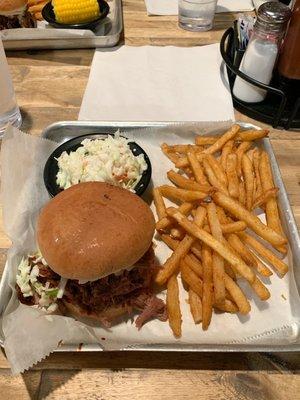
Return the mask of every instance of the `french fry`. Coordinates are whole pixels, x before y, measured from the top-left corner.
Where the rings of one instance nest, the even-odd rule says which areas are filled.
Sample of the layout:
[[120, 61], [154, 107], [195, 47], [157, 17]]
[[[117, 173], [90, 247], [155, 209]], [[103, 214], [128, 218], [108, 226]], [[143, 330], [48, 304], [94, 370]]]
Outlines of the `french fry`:
[[208, 182], [204, 174], [201, 166], [196, 156], [193, 152], [188, 152], [187, 155], [188, 160], [191, 168], [195, 177], [196, 181], [197, 182], [202, 185], [208, 185]]
[[250, 250], [252, 255], [255, 259], [257, 264], [257, 272], [261, 275], [265, 277], [269, 277], [269, 276], [273, 275], [273, 272], [262, 262], [252, 250], [253, 249], [248, 249]]
[[251, 210], [252, 208], [253, 197], [254, 187], [254, 180], [252, 164], [249, 158], [246, 154], [243, 154], [242, 159], [242, 173], [244, 178], [246, 193], [246, 206], [247, 210]]
[[281, 275], [285, 275], [288, 270], [288, 266], [281, 260], [277, 257], [268, 249], [264, 246], [258, 241], [256, 239], [249, 235], [244, 232], [243, 232], [238, 233], [238, 234], [240, 238], [264, 259], [270, 263]]
[[237, 133], [236, 140], [241, 141], [252, 141], [263, 138], [267, 136], [268, 136], [269, 130], [263, 129], [259, 130], [248, 130]]
[[226, 168], [225, 168], [227, 176], [228, 184], [228, 191], [231, 197], [238, 199], [239, 197], [239, 179], [237, 173], [237, 156], [235, 153], [231, 153], [227, 155], [227, 159]]
[[162, 197], [160, 192], [158, 188], [154, 188], [153, 191], [153, 195], [154, 203], [155, 205], [158, 218], [159, 219], [161, 219], [167, 216], [165, 205]]
[[170, 159], [170, 161], [174, 163], [175, 164], [179, 161], [180, 157], [176, 154], [172, 152], [169, 151], [169, 147], [166, 143], [162, 143], [164, 144], [161, 144], [161, 149], [163, 153], [164, 153], [166, 157]]
[[167, 305], [169, 325], [172, 330], [175, 337], [181, 337], [181, 331], [182, 317], [180, 308], [179, 291], [178, 283], [176, 275], [172, 275], [168, 280], [167, 287], [166, 306]]
[[189, 300], [190, 310], [194, 320], [195, 324], [199, 324], [202, 320], [202, 303], [201, 298], [197, 295], [199, 294], [195, 293], [192, 289], [189, 289]]
[[185, 260], [180, 261], [180, 268], [181, 276], [182, 278], [191, 289], [201, 298], [203, 293], [202, 282], [201, 280], [193, 270], [186, 264]]
[[222, 148], [225, 144], [227, 142], [235, 137], [237, 133], [240, 129], [240, 126], [238, 125], [233, 125], [231, 128], [220, 137], [219, 137], [217, 141], [209, 147], [202, 152], [208, 154], [213, 154], [222, 149]]
[[163, 241], [171, 250], [175, 250], [178, 246], [180, 242], [179, 240], [172, 238], [167, 234], [161, 234], [160, 237]]
[[215, 143], [218, 139], [218, 137], [216, 136], [205, 136], [197, 135], [195, 138], [195, 144], [198, 145], [202, 146], [211, 145]]
[[167, 211], [168, 215], [172, 216], [189, 234], [193, 236], [202, 241], [210, 247], [226, 260], [247, 280], [251, 282], [255, 280], [255, 276], [252, 270], [240, 259], [234, 254], [222, 243], [217, 240], [211, 235], [204, 230], [200, 228], [195, 224], [189, 220], [175, 208], [168, 208]]
[[255, 148], [253, 152], [253, 165], [255, 173], [256, 191], [255, 196], [254, 198], [256, 199], [260, 197], [263, 194], [261, 180], [259, 171], [260, 157], [260, 150], [257, 148]]
[[203, 275], [203, 286], [202, 309], [202, 329], [207, 330], [210, 324], [212, 316], [213, 296], [213, 278], [212, 259], [211, 250], [207, 245], [203, 245], [202, 248]]
[[240, 204], [244, 206], [246, 205], [246, 194], [245, 185], [243, 181], [240, 181], [239, 186], [239, 199], [238, 199]]
[[229, 212], [235, 217], [243, 221], [256, 233], [264, 239], [269, 242], [273, 245], [279, 245], [287, 243], [285, 238], [284, 238], [272, 229], [261, 222], [258, 217], [252, 214], [245, 208], [236, 201], [231, 198], [220, 192], [216, 192], [212, 197], [215, 202]]
[[224, 267], [225, 273], [229, 275], [233, 280], [236, 280], [236, 275], [231, 265], [226, 261], [224, 263]]
[[186, 178], [178, 173], [172, 170], [171, 170], [167, 172], [167, 175], [170, 181], [180, 188], [189, 190], [200, 191], [210, 193], [212, 188], [210, 185], [202, 185], [190, 179]]
[[188, 254], [184, 259], [185, 262], [189, 267], [196, 275], [202, 279], [203, 277], [203, 267], [200, 261], [192, 254]]
[[239, 177], [243, 176], [242, 175], [242, 159], [243, 155], [246, 151], [250, 149], [251, 145], [251, 142], [242, 142], [237, 148], [236, 152], [237, 158], [237, 172]]
[[[163, 230], [165, 230], [171, 226], [173, 222], [173, 219], [168, 216], [163, 218], [156, 223], [156, 228], [158, 231]], [[178, 209], [182, 214], [187, 215], [190, 213], [194, 206], [194, 204], [186, 202], [182, 204], [181, 204]]]
[[199, 241], [196, 241], [191, 247], [191, 251], [197, 258], [201, 260], [201, 245]]
[[203, 160], [203, 165], [206, 176], [207, 175], [209, 183], [214, 187], [226, 194], [228, 194], [228, 192], [227, 188], [216, 176], [214, 172], [214, 171], [206, 159]]
[[186, 145], [182, 144], [184, 145], [169, 145], [168, 147], [168, 151], [171, 152], [175, 152], [185, 154], [190, 151], [194, 151], [199, 152], [203, 151], [203, 147], [189, 144]]
[[[272, 198], [267, 201], [265, 209], [266, 214], [267, 224], [270, 228], [274, 229], [277, 233], [283, 236], [283, 230], [279, 216], [279, 212], [276, 199]], [[262, 185], [263, 191], [266, 191], [274, 187], [274, 183], [273, 180], [271, 167], [268, 156], [266, 152], [262, 152], [260, 162], [259, 168]], [[288, 253], [287, 252], [287, 246], [278, 246], [277, 249], [284, 254]]]
[[227, 161], [227, 155], [231, 153], [233, 148], [234, 142], [233, 140], [230, 140], [223, 146], [221, 156], [220, 158], [220, 162], [222, 166], [224, 171], [226, 171]]
[[243, 243], [238, 236], [234, 234], [230, 234], [227, 238], [228, 242], [230, 245], [239, 255], [246, 263], [248, 265], [254, 268], [257, 268], [257, 262], [250, 251]]
[[269, 299], [270, 297], [270, 293], [268, 289], [266, 287], [260, 280], [257, 276], [255, 280], [252, 284], [251, 282], [251, 286], [254, 291], [259, 298], [263, 301], [265, 301]]
[[214, 173], [218, 180], [222, 182], [225, 187], [227, 187], [228, 183], [227, 181], [227, 177], [221, 165], [211, 154], [207, 154], [206, 157], [206, 159], [210, 165], [214, 172]]
[[255, 209], [261, 207], [261, 206], [266, 204], [271, 198], [276, 199], [276, 197], [278, 192], [278, 188], [271, 188], [264, 192], [263, 193], [261, 196], [257, 197], [255, 201], [252, 205], [252, 209]]
[[[225, 285], [230, 294], [233, 298], [239, 310], [242, 314], [247, 314], [250, 312], [251, 308], [250, 304], [246, 297], [240, 288], [233, 279], [231, 279], [227, 274], [223, 277], [225, 278]], [[256, 276], [255, 279], [256, 281]]]
[[214, 304], [214, 308], [215, 308], [220, 311], [231, 313], [237, 313], [239, 310], [236, 304], [230, 300], [229, 299], [225, 299], [225, 303], [221, 305], [219, 303], [218, 305]]
[[170, 233], [171, 237], [178, 240], [182, 240], [183, 239], [185, 235], [185, 230], [180, 227], [175, 227], [177, 228], [172, 228], [170, 231]]
[[235, 233], [238, 232], [243, 231], [245, 230], [247, 226], [245, 222], [243, 221], [236, 221], [234, 222], [233, 222], [225, 224], [221, 224], [222, 233], [225, 234]]
[[218, 206], [217, 207], [217, 212], [218, 218], [221, 223], [221, 224], [225, 224], [229, 223], [229, 221], [228, 217], [227, 217], [225, 212], [224, 209]]
[[169, 258], [168, 258], [164, 264], [162, 269], [160, 270], [156, 276], [155, 280], [159, 285], [163, 285], [169, 279], [171, 275], [175, 274], [179, 267], [180, 260], [187, 254], [193, 242], [193, 238], [191, 236], [187, 235], [186, 235]]
[[[217, 253], [213, 251], [213, 281], [214, 289], [215, 303], [224, 303], [225, 299], [225, 294], [224, 271], [224, 259]], [[207, 207], [207, 212], [209, 225], [212, 233], [213, 237], [220, 242], [223, 242], [223, 237], [221, 228], [219, 220], [217, 214], [216, 207], [214, 203], [210, 203]]]
[[163, 185], [159, 187], [160, 192], [162, 196], [167, 198], [171, 200], [186, 202], [190, 202], [199, 201], [204, 199], [207, 197], [207, 193], [200, 191], [192, 191], [178, 188], [171, 186], [165, 185]]

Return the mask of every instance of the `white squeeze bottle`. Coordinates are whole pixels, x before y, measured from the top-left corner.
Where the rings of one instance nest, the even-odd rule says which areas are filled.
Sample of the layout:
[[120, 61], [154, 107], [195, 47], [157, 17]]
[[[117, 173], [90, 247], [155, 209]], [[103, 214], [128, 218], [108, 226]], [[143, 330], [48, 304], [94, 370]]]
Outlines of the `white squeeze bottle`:
[[[260, 82], [268, 85], [271, 80], [273, 71], [278, 55], [278, 53], [286, 27], [291, 15], [291, 11], [289, 7], [279, 2], [266, 2], [259, 7], [257, 17], [251, 37], [240, 65], [239, 70], [248, 76]], [[254, 103], [260, 102], [264, 100], [267, 94], [266, 90], [257, 87], [237, 76], [233, 88], [233, 93], [235, 97], [245, 102]]]

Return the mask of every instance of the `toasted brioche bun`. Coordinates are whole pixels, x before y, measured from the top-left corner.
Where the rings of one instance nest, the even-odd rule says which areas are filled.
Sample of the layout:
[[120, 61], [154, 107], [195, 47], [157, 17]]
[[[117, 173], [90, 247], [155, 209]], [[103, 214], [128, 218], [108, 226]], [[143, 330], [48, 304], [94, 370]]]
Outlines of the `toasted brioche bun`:
[[103, 320], [106, 319], [109, 321], [115, 321], [123, 316], [128, 315], [132, 312], [132, 307], [124, 305], [114, 306], [110, 307], [104, 311], [98, 314], [95, 313], [89, 314], [82, 309], [78, 304], [71, 303], [61, 300], [66, 312], [75, 318], [80, 319], [84, 319], [85, 322], [89, 322], [95, 324], [99, 324], [103, 325]]
[[127, 190], [104, 183], [96, 182], [81, 183], [61, 192], [48, 203], [42, 210], [39, 216], [37, 226], [37, 239], [39, 247], [43, 256], [53, 271], [65, 278], [83, 281], [92, 281], [133, 266], [146, 252], [151, 244], [154, 232], [155, 222], [152, 212], [147, 204], [138, 196]]
[[25, 0], [0, 0], [0, 16], [3, 12], [4, 15], [12, 15], [21, 13], [27, 6], [27, 1]]

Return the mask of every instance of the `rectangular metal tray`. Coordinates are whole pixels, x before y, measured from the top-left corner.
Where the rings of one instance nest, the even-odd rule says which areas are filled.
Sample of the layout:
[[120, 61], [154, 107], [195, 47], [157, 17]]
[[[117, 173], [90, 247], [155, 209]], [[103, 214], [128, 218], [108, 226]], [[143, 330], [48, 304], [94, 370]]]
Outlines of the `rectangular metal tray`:
[[113, 0], [109, 1], [111, 9], [108, 15], [102, 23], [103, 27], [98, 34], [90, 37], [79, 37], [70, 36], [66, 30], [66, 35], [47, 39], [39, 37], [37, 33], [34, 38], [26, 36], [26, 28], [20, 28], [23, 32], [22, 38], [13, 39], [5, 35], [1, 35], [4, 47], [7, 50], [47, 49], [97, 48], [113, 47], [119, 42], [123, 27], [122, 2], [121, 0]]
[[[91, 121], [63, 121], [51, 125], [43, 131], [42, 137], [55, 141], [59, 144], [77, 136], [90, 133], [112, 133], [118, 130], [123, 133], [137, 129], [150, 128], [167, 129], [171, 131], [179, 127], [184, 128], [185, 124], [176, 124], [169, 122], [115, 122], [103, 121], [99, 122]], [[177, 344], [167, 345], [155, 344], [134, 346], [134, 348], [125, 347], [121, 350], [128, 351], [180, 351], [203, 352], [291, 352], [300, 351], [300, 341], [296, 343], [285, 345], [247, 344], [213, 345], [202, 344], [196, 345], [187, 345]], [[268, 153], [270, 157], [276, 186], [280, 188], [279, 201], [280, 210], [285, 231], [289, 240], [293, 256], [295, 280], [299, 292], [300, 284], [300, 240], [298, 231], [276, 160], [269, 139], [263, 139], [262, 145]], [[56, 351], [103, 351], [102, 347], [96, 344], [84, 345], [79, 344], [69, 345], [62, 344]], [[5, 269], [0, 286], [0, 316], [4, 307], [5, 295], [5, 291], [7, 294], [7, 272]], [[237, 122], [244, 128], [249, 129], [259, 129], [251, 124]]]

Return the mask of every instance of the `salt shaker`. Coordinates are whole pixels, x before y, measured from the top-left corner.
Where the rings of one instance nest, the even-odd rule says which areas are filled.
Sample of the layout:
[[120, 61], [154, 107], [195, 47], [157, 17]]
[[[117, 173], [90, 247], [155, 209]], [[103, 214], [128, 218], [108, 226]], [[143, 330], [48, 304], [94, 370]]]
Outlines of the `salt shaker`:
[[[257, 20], [254, 26], [253, 32], [240, 65], [240, 71], [252, 78], [264, 84], [269, 84], [272, 78], [272, 74], [284, 33], [286, 29], [287, 23], [291, 15], [291, 11], [289, 7], [279, 2], [268, 2], [261, 5], [258, 10]], [[254, 103], [260, 102], [264, 100], [267, 94], [266, 90], [257, 87], [237, 76], [233, 88], [233, 93], [235, 97], [245, 102]]]

